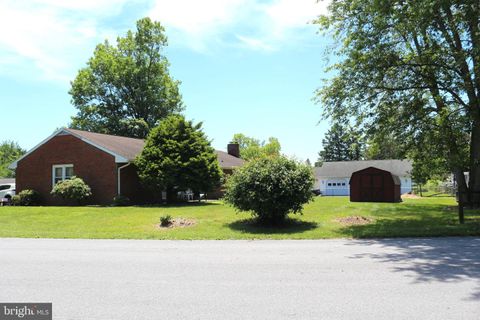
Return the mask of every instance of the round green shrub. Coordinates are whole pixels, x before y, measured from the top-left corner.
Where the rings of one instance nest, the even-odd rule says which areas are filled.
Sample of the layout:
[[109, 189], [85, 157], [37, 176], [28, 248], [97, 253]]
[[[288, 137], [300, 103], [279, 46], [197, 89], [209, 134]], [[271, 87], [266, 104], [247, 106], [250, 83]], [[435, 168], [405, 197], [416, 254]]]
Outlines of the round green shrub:
[[36, 191], [35, 190], [25, 189], [27, 190], [23, 190], [18, 194], [12, 197], [12, 204], [16, 206], [33, 206], [41, 204], [41, 198], [40, 194]]
[[294, 160], [291, 160], [284, 157], [271, 157], [267, 158], [262, 158], [248, 162], [245, 166], [235, 171], [233, 175], [227, 180], [227, 188], [224, 200], [240, 211], [250, 211], [255, 218], [262, 224], [278, 224], [283, 222], [289, 213], [299, 213], [303, 209], [303, 205], [312, 200], [313, 196], [312, 190], [314, 183], [313, 173], [311, 168]]
[[74, 200], [79, 202], [88, 198], [92, 195], [90, 187], [79, 177], [73, 177], [70, 179], [66, 180], [56, 183], [51, 192], [52, 195], [62, 198], [66, 200]]

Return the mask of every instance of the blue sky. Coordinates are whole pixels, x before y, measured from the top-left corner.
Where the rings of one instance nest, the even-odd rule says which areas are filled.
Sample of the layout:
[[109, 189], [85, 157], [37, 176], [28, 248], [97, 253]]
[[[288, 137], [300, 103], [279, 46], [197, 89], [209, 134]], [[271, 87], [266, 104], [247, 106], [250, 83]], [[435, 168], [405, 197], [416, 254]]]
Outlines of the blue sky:
[[113, 41], [117, 35], [122, 35], [129, 29], [135, 29], [135, 20], [147, 16], [161, 22], [166, 27], [169, 43], [166, 54], [171, 64], [171, 75], [182, 82], [180, 89], [186, 106], [185, 114], [188, 118], [203, 122], [205, 131], [217, 149], [224, 149], [234, 133], [242, 133], [264, 140], [271, 136], [280, 139], [283, 153], [302, 159], [316, 160], [328, 122], [319, 124], [321, 108], [313, 102], [314, 92], [322, 83], [326, 64], [324, 54], [328, 40], [317, 34], [317, 27], [307, 23], [320, 14], [326, 12], [327, 3], [313, 0], [155, 0], [87, 0], [79, 1], [57, 0], [38, 0], [18, 1], [0, 0], [0, 104], [2, 135], [1, 140], [14, 140], [28, 150], [60, 127], [66, 126], [76, 111], [71, 105], [68, 93], [70, 82], [92, 54], [96, 44], [106, 39]]

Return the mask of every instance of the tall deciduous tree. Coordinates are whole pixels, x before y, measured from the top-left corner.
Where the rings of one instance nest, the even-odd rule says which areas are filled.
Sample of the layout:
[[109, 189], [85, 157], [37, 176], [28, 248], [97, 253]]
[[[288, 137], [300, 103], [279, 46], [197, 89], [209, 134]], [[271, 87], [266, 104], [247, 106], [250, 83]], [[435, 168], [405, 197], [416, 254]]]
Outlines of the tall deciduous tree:
[[0, 178], [10, 178], [15, 176], [15, 173], [11, 170], [7, 167], [13, 162], [22, 156], [26, 151], [19, 146], [18, 143], [11, 141], [5, 141], [0, 144]]
[[144, 138], [152, 128], [159, 124], [160, 120], [171, 114], [180, 112], [183, 108], [182, 100], [179, 91], [179, 82], [172, 79], [169, 73], [169, 62], [162, 52], [167, 43], [164, 29], [159, 22], [151, 21], [148, 17], [138, 21], [136, 32], [128, 31], [125, 37], [118, 37], [116, 45], [110, 44], [107, 40], [97, 46], [86, 67], [80, 70], [72, 83], [70, 92], [73, 104], [78, 110], [77, 116], [72, 117], [72, 127], [85, 130], [140, 138]]
[[[332, 67], [336, 74], [318, 93], [318, 100], [323, 108], [324, 116], [333, 117], [355, 116], [368, 126], [373, 124], [387, 126], [386, 130], [396, 128], [408, 134], [414, 142], [424, 134], [433, 131], [434, 144], [441, 146], [431, 150], [433, 157], [446, 159], [449, 169], [455, 173], [461, 192], [468, 192], [470, 201], [475, 193], [480, 194], [480, 2], [476, 0], [434, 0], [414, 1], [392, 0], [379, 1], [365, 0], [332, 0], [329, 8], [330, 14], [319, 18], [316, 22], [322, 30], [333, 33], [339, 45], [336, 51], [340, 60]], [[470, 170], [470, 184], [466, 185], [463, 173], [465, 169]], [[422, 145], [421, 148], [428, 149], [430, 145]], [[388, 118], [395, 121], [384, 121]]]
[[171, 115], [162, 121], [159, 126], [155, 127], [148, 136], [142, 153], [138, 156], [135, 162], [139, 176], [145, 186], [158, 195], [161, 191], [167, 191], [167, 202], [175, 201], [175, 196], [178, 191], [183, 191], [190, 189], [196, 192], [208, 192], [220, 185], [222, 174], [216, 154], [210, 143], [201, 128], [201, 123], [195, 125], [190, 121], [186, 121], [182, 115]]
[[342, 161], [359, 160], [362, 158], [363, 146], [363, 139], [361, 133], [355, 130], [348, 125], [343, 125], [339, 122], [335, 122], [326, 134], [325, 138], [322, 141], [323, 149], [319, 153], [318, 163], [332, 161]]
[[233, 143], [238, 143], [240, 148], [240, 155], [242, 159], [246, 160], [250, 160], [267, 156], [280, 156], [281, 147], [280, 143], [277, 138], [270, 137], [267, 142], [244, 135], [244, 134], [239, 133], [235, 134], [232, 140]]

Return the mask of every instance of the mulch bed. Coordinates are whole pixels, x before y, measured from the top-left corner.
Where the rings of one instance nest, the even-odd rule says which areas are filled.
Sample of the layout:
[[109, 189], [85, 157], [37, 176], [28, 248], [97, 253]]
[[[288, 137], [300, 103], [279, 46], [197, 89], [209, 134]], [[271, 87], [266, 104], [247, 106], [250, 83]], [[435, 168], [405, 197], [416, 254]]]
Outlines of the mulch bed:
[[179, 227], [188, 227], [192, 226], [196, 224], [196, 221], [192, 219], [178, 218], [174, 218], [169, 225], [165, 226], [162, 226], [159, 224], [156, 225], [156, 228], [161, 229], [167, 229]]
[[365, 225], [375, 221], [371, 218], [360, 216], [349, 216], [347, 217], [337, 218], [333, 220], [343, 225]]
[[421, 197], [415, 194], [404, 194], [400, 196], [402, 197], [400, 198], [407, 199], [421, 199]]

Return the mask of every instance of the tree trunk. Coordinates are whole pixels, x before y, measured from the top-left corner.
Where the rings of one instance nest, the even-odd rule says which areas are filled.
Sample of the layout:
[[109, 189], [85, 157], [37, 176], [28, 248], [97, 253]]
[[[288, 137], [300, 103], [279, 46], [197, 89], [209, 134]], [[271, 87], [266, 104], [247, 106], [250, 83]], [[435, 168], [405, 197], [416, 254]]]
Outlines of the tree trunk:
[[469, 199], [469, 192], [464, 173], [462, 169], [457, 167], [454, 171], [455, 179], [457, 183], [457, 190], [459, 199], [460, 201], [461, 198], [463, 203], [467, 203]]
[[469, 188], [468, 188], [466, 183], [465, 176], [462, 169], [460, 168], [459, 168], [454, 170], [455, 178], [457, 182], [458, 202], [458, 207], [459, 223], [462, 224], [464, 223], [464, 212], [463, 210], [465, 205], [469, 200]]
[[469, 191], [469, 198], [471, 206], [478, 207], [480, 204], [480, 117], [475, 117], [475, 118], [472, 124], [472, 129], [470, 143], [470, 166], [468, 187]]

